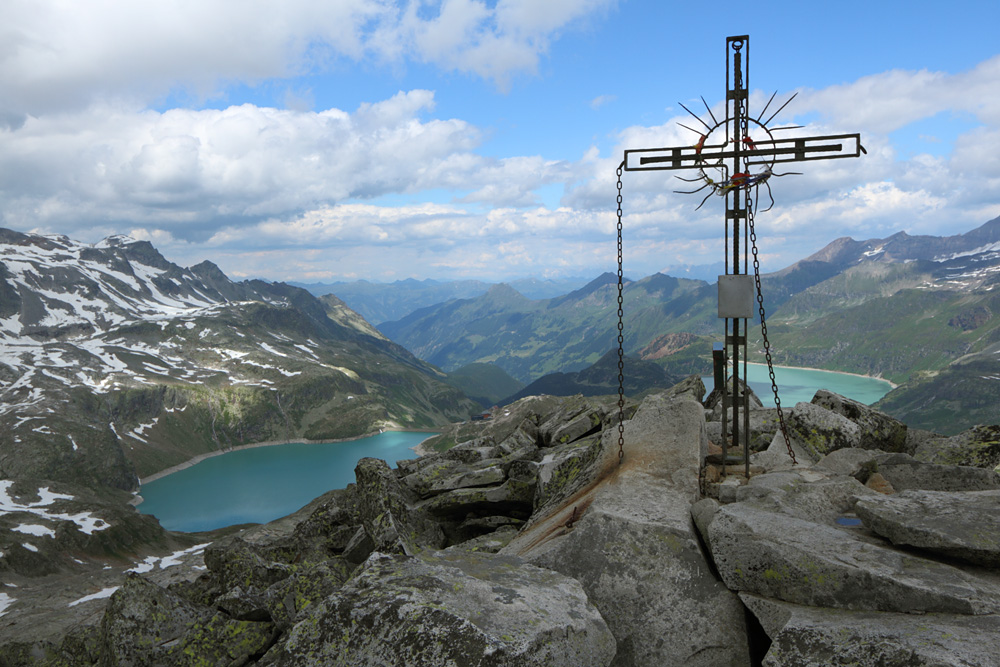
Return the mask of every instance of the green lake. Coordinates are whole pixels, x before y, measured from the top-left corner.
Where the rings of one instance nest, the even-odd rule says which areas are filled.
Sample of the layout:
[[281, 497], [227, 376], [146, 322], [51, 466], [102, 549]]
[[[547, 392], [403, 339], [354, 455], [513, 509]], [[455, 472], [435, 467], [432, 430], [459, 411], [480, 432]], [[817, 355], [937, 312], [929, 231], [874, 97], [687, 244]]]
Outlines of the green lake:
[[144, 501], [137, 506], [140, 512], [156, 516], [164, 527], [170, 530], [195, 532], [243, 523], [263, 523], [291, 514], [330, 489], [343, 488], [355, 481], [354, 469], [360, 459], [366, 457], [382, 458], [394, 467], [396, 461], [415, 457], [413, 447], [435, 434], [423, 432], [385, 432], [380, 434], [350, 441], [321, 444], [296, 443], [238, 450], [206, 459], [194, 465], [142, 485], [140, 493]]

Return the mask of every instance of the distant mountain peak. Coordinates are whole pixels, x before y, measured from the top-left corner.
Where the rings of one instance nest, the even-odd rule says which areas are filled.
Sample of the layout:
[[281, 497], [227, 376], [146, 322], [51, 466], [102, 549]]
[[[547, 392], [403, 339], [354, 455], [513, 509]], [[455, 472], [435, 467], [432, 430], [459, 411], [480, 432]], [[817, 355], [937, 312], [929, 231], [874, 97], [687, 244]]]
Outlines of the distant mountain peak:
[[139, 242], [130, 236], [117, 234], [109, 236], [93, 245], [94, 248], [117, 248], [130, 245]]
[[525, 297], [513, 287], [506, 283], [499, 283], [490, 287], [485, 294], [486, 297], [494, 299], [499, 298], [508, 298], [515, 297], [525, 299]]

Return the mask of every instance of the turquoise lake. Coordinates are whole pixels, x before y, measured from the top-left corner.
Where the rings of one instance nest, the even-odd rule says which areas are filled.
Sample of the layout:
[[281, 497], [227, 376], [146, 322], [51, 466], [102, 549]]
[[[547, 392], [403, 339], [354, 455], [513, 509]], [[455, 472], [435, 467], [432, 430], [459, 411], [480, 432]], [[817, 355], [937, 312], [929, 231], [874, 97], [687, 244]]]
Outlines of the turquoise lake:
[[322, 444], [290, 444], [244, 449], [206, 459], [190, 467], [142, 485], [140, 493], [144, 500], [137, 508], [140, 512], [156, 516], [162, 526], [170, 530], [195, 532], [243, 523], [263, 523], [291, 514], [330, 489], [343, 488], [355, 481], [354, 469], [360, 458], [373, 457], [385, 460], [394, 467], [397, 460], [415, 458], [413, 447], [435, 434], [423, 432], [386, 432], [369, 437], [350, 441]]
[[[799, 402], [810, 402], [818, 389], [825, 389], [866, 404], [872, 404], [880, 399], [891, 390], [891, 385], [887, 381], [861, 376], [844, 374], [828, 371], [781, 367], [775, 367], [775, 376], [780, 400], [783, 408], [790, 408]], [[751, 387], [765, 406], [771, 407], [775, 405], [768, 372], [766, 365], [751, 364], [747, 365], [747, 378]], [[703, 379], [708, 393], [714, 388], [713, 376], [704, 376]]]

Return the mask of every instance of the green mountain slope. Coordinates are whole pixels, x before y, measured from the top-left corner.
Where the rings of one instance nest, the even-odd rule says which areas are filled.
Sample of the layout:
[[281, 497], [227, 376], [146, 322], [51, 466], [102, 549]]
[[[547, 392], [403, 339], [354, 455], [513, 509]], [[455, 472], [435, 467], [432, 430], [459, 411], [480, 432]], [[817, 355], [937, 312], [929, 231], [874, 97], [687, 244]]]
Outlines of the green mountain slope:
[[[617, 344], [617, 277], [609, 272], [579, 290], [554, 299], [531, 301], [506, 285], [496, 286], [480, 298], [454, 301], [436, 307], [420, 310], [399, 321], [382, 324], [379, 329], [421, 358], [447, 371], [475, 362], [493, 363], [521, 382], [528, 382], [547, 373], [580, 370], [594, 363]], [[707, 299], [704, 282], [672, 278], [658, 274], [636, 282], [629, 282], [624, 289], [625, 310], [628, 314], [625, 345], [628, 351], [634, 351], [662, 332], [662, 322], [673, 313], [677, 331], [691, 326], [706, 330], [705, 312], [715, 308]]]
[[900, 419], [912, 427], [953, 435], [979, 424], [1000, 424], [1000, 341], [988, 350], [963, 357], [938, 370], [917, 373], [910, 381], [889, 393], [873, 407]]
[[[547, 395], [554, 396], [570, 396], [578, 394], [593, 396], [618, 394], [618, 357], [617, 350], [612, 350], [606, 354], [595, 364], [578, 372], [549, 374], [542, 377], [501, 401], [504, 406], [527, 396]], [[627, 356], [623, 360], [624, 392], [628, 397], [634, 399], [654, 390], [665, 390], [677, 384], [682, 378], [666, 372], [659, 364]]]
[[479, 403], [484, 409], [496, 404], [504, 398], [520, 390], [524, 385], [510, 376], [499, 367], [489, 363], [472, 363], [448, 373], [445, 382], [461, 391], [471, 399]]
[[1000, 330], [1000, 295], [1000, 291], [978, 291], [970, 293], [923, 289], [903, 289], [890, 296], [872, 298], [859, 305], [810, 318], [807, 324], [798, 323], [803, 319], [797, 314], [789, 321], [783, 309], [770, 321], [768, 327], [776, 362], [787, 365], [819, 367], [879, 376], [898, 383], [906, 382], [916, 372], [940, 370], [961, 356], [985, 350]]

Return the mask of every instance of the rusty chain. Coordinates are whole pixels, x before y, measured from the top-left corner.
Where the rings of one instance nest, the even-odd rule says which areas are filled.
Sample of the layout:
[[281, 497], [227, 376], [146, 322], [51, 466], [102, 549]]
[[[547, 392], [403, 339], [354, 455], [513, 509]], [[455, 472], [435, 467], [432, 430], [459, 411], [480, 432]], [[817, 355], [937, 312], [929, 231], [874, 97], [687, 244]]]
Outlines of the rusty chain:
[[793, 464], [798, 464], [788, 435], [783, 417], [783, 413], [776, 382], [771, 351], [767, 331], [761, 284], [760, 268], [754, 223], [754, 203], [748, 190], [746, 199], [748, 227], [753, 259], [754, 275], [762, 337], [770, 380], [779, 422], [779, 427], [786, 444], [787, 451]]
[[618, 440], [619, 449], [618, 454], [619, 465], [623, 463], [624, 453], [624, 354], [623, 349], [624, 343], [623, 328], [623, 261], [622, 186], [622, 176], [625, 163], [624, 160], [617, 168], [617, 269], [618, 283], [617, 287], [618, 319], [617, 325], [618, 357]]

